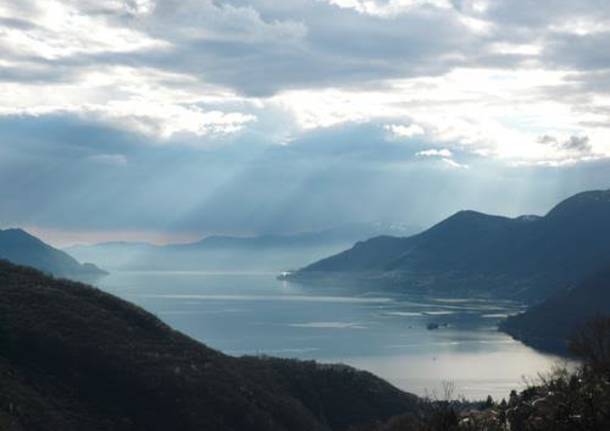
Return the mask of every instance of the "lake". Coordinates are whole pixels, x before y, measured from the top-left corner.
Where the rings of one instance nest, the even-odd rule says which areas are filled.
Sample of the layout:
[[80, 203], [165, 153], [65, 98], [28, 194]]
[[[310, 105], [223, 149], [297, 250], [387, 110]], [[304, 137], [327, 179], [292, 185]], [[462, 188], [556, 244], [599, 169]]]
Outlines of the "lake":
[[[507, 396], [511, 389], [524, 387], [524, 378], [535, 378], [539, 372], [546, 372], [562, 360], [557, 357], [540, 353], [497, 331], [497, 324], [506, 315], [521, 311], [521, 305], [510, 301], [489, 301], [410, 295], [380, 290], [349, 292], [341, 288], [304, 286], [274, 279], [276, 274], [227, 274], [192, 272], [115, 272], [95, 283], [102, 289], [139, 305], [156, 315], [168, 324], [207, 345], [231, 355], [262, 354], [327, 362], [340, 362], [370, 371], [404, 390], [421, 395], [442, 396], [442, 383], [449, 381], [455, 384], [455, 396], [464, 396], [469, 399], [483, 399], [490, 393], [496, 400]], [[429, 330], [428, 324], [439, 324], [439, 329]]]

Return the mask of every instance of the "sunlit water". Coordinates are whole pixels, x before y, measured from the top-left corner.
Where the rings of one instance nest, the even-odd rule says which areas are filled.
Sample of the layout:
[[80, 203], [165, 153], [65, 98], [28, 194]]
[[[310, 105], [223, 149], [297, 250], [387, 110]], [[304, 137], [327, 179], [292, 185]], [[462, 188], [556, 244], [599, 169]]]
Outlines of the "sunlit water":
[[[421, 395], [442, 396], [442, 383], [449, 380], [455, 384], [455, 395], [479, 400], [490, 394], [497, 399], [507, 396], [510, 390], [523, 387], [525, 379], [535, 378], [539, 372], [547, 372], [562, 360], [535, 351], [497, 331], [497, 324], [503, 316], [520, 311], [520, 305], [509, 302], [494, 302], [403, 295], [381, 291], [353, 292], [332, 288], [308, 287], [276, 280], [274, 274], [222, 274], [170, 272], [116, 272], [97, 283], [100, 288], [140, 305], [173, 327], [215, 348], [232, 355], [259, 354], [345, 363], [373, 372], [405, 390]], [[437, 323], [442, 326], [436, 330], [427, 329], [428, 323]]]

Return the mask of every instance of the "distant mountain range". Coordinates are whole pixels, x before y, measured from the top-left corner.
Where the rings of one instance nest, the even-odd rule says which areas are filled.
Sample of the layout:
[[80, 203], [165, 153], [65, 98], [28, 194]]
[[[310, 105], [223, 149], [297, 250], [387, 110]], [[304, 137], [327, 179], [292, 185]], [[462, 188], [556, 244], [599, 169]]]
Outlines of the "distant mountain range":
[[415, 232], [416, 228], [401, 225], [373, 224], [354, 224], [321, 231], [300, 233], [288, 235], [264, 235], [248, 237], [210, 236], [196, 242], [184, 244], [171, 244], [162, 246], [145, 243], [125, 242], [111, 242], [92, 245], [79, 245], [66, 248], [65, 251], [80, 260], [94, 262], [108, 269], [165, 270], [205, 270], [238, 271], [281, 271], [298, 268], [308, 262], [339, 251], [352, 245], [359, 240], [383, 233], [399, 235], [411, 234]]
[[357, 244], [350, 249], [312, 264], [291, 275], [291, 279], [304, 282], [341, 281], [372, 283], [400, 288], [439, 291], [461, 295], [496, 295], [534, 301], [546, 298], [554, 293], [567, 288], [610, 262], [610, 190], [580, 193], [560, 203], [543, 217], [527, 216], [512, 218], [488, 215], [472, 211], [461, 211], [420, 234], [408, 237], [380, 236]]
[[171, 430], [244, 431], [344, 431], [359, 425], [373, 424], [397, 414], [418, 412], [420, 400], [415, 396], [401, 391], [371, 374], [341, 365], [326, 365], [292, 360], [252, 357], [234, 358], [211, 349], [168, 327], [154, 316], [135, 306], [96, 289], [79, 283], [51, 278], [38, 271], [0, 261], [0, 429], [40, 431], [53, 430], [71, 431], [136, 430], [162, 431]]
[[91, 263], [82, 264], [66, 253], [51, 246], [21, 229], [7, 229], [5, 230], [0, 230], [0, 259], [4, 259], [17, 264], [31, 266], [48, 273], [58, 276], [66, 277], [85, 278], [106, 274], [107, 273]]
[[538, 305], [532, 307], [522, 314], [510, 317], [501, 324], [500, 329], [510, 334], [521, 341], [538, 348], [554, 351], [566, 351], [570, 338], [588, 321], [598, 316], [610, 316], [610, 263], [606, 269], [588, 277], [574, 288], [556, 295]]

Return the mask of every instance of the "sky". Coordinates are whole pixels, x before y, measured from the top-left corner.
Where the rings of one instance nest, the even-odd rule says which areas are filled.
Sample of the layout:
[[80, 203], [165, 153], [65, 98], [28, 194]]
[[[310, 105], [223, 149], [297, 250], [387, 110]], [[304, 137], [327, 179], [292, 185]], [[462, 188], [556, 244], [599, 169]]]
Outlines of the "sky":
[[287, 0], [1, 0], [0, 11], [0, 227], [22, 226], [57, 245], [110, 240], [185, 241], [212, 234], [252, 235], [316, 230], [351, 223], [383, 222], [426, 227], [459, 210], [470, 209], [511, 216], [546, 213], [558, 201], [582, 190], [610, 188], [610, 2], [597, 0]]

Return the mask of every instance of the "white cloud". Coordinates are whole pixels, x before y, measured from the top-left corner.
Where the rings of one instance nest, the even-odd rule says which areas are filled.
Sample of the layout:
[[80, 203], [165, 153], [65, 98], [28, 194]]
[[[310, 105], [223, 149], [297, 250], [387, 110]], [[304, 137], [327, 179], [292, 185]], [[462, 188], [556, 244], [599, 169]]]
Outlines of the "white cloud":
[[[169, 47], [168, 43], [162, 40], [150, 37], [144, 33], [125, 27], [114, 26], [102, 15], [95, 16], [82, 14], [76, 6], [64, 1], [48, 0], [34, 9], [34, 16], [28, 18], [34, 20], [35, 26], [5, 26], [0, 29], [0, 49], [4, 54], [10, 53], [17, 57], [26, 57], [30, 56], [39, 57], [46, 60], [54, 60], [81, 54], [114, 53], [131, 52], [155, 48]], [[21, 20], [23, 11], [10, 2], [4, 5], [0, 5], [0, 16], [17, 18]]]
[[576, 18], [572, 17], [571, 18], [559, 23], [554, 24], [550, 26], [550, 30], [560, 33], [574, 34], [580, 36], [592, 35], [602, 33], [607, 33], [610, 26], [610, 20], [606, 19], [601, 19], [593, 17], [580, 17]]
[[[215, 2], [211, 0], [102, 0], [30, 1], [7, 0], [0, 5], [0, 93], [0, 115], [20, 113], [42, 115], [57, 112], [70, 113], [116, 127], [134, 130], [160, 140], [187, 134], [199, 139], [234, 133], [254, 126], [261, 135], [274, 136], [276, 125], [271, 118], [293, 117], [295, 122], [282, 124], [284, 136], [296, 137], [304, 131], [350, 123], [381, 122], [398, 139], [422, 136], [442, 147], [455, 148], [512, 163], [533, 163], [610, 156], [610, 79], [593, 72], [606, 71], [610, 66], [606, 53], [610, 9], [589, 0], [578, 4], [559, 0], [551, 10], [528, 9], [529, 1], [445, 0], [321, 0], [314, 2], [296, 0], [288, 6], [263, 0]], [[561, 142], [572, 136], [588, 136], [588, 154], [574, 154], [574, 150], [538, 142], [542, 135], [556, 136]]]
[[452, 159], [448, 158], [445, 158], [441, 159], [444, 164], [450, 168], [461, 169], [469, 169], [469, 165], [459, 163]]
[[460, 163], [454, 160], [452, 151], [448, 149], [429, 149], [427, 150], [423, 150], [416, 153], [416, 157], [429, 158], [439, 159], [445, 167], [449, 168], [458, 169], [469, 169], [469, 165]]
[[408, 126], [401, 125], [397, 124], [387, 125], [386, 124], [385, 129], [391, 132], [395, 136], [401, 138], [410, 138], [421, 135], [425, 134], [425, 130], [420, 126], [416, 124], [412, 124]]
[[[0, 89], [6, 96], [0, 102], [0, 115], [26, 114], [31, 115], [46, 115], [56, 113], [66, 113], [103, 122], [116, 127], [134, 130], [163, 140], [177, 134], [190, 134], [200, 137], [235, 133], [256, 120], [256, 115], [227, 109], [227, 104], [234, 104], [242, 99], [224, 89], [199, 83], [190, 76], [164, 72], [152, 69], [113, 66], [90, 70], [85, 70], [70, 83], [50, 84], [44, 87], [0, 82]], [[205, 109], [200, 106], [210, 107]]]
[[408, 118], [415, 124], [414, 129], [386, 126], [387, 130], [410, 135], [423, 130], [427, 140], [444, 145], [453, 145], [475, 154], [502, 159], [510, 163], [518, 161], [535, 163], [542, 160], [572, 158], [573, 154], [567, 154], [547, 145], [541, 145], [538, 141], [540, 134], [553, 134], [561, 136], [588, 136], [591, 146], [599, 156], [610, 156], [610, 126], [586, 126], [587, 123], [603, 124], [606, 113], [592, 110], [592, 102], [600, 107], [607, 106], [606, 99], [586, 100], [586, 108], [579, 112], [571, 100], [548, 95], [571, 84], [571, 73], [567, 71], [538, 69], [516, 70], [463, 68], [438, 77], [404, 79], [387, 82], [385, 87], [377, 89], [331, 89], [283, 92], [273, 98], [273, 102], [293, 112], [298, 123], [304, 129], [325, 127], [348, 122], [385, 121], [389, 118], [401, 119]]
[[465, 0], [463, 3], [463, 7], [467, 10], [469, 10], [477, 14], [482, 14], [486, 12], [489, 8], [489, 0]]
[[490, 51], [494, 53], [512, 55], [510, 54], [525, 55], [529, 55], [534, 56], [540, 54], [544, 48], [540, 45], [530, 43], [526, 44], [518, 44], [502, 42], [498, 42], [496, 43], [492, 43], [489, 47]]
[[428, 149], [430, 150], [425, 150], [417, 152], [415, 156], [422, 157], [434, 157], [451, 158], [453, 155], [451, 151], [447, 149]]
[[149, 104], [144, 101], [116, 101], [104, 106], [87, 106], [85, 112], [93, 116], [128, 129], [134, 129], [142, 133], [163, 139], [169, 138], [176, 134], [183, 133], [189, 133], [196, 136], [223, 135], [238, 132], [247, 124], [256, 120], [254, 115], [239, 113], [240, 112], [205, 111], [196, 106], [186, 106], [171, 104]]
[[356, 10], [357, 12], [376, 16], [389, 17], [408, 12], [413, 9], [428, 6], [444, 9], [451, 9], [453, 4], [448, 0], [391, 0], [387, 1], [365, 0], [325, 0], [332, 4], [343, 8]]

